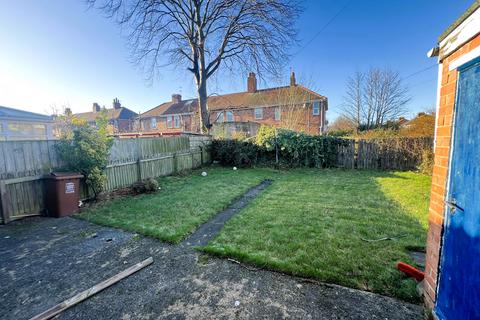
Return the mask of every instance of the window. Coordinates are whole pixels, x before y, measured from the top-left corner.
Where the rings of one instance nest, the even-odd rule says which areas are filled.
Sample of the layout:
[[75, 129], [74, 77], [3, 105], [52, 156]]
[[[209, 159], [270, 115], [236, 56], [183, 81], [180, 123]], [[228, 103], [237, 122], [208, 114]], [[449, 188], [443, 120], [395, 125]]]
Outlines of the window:
[[176, 128], [180, 128], [181, 124], [181, 120], [179, 115], [175, 115], [174, 118], [174, 127]]
[[169, 116], [171, 115], [167, 116], [166, 123], [167, 128], [173, 128], [173, 116]]
[[276, 107], [275, 110], [275, 116], [274, 116], [276, 121], [280, 121], [281, 119], [281, 111], [280, 107]]
[[254, 113], [255, 119], [263, 119], [263, 108], [255, 108]]
[[151, 117], [151, 128], [153, 129], [157, 128], [157, 120], [154, 116], [152, 119]]
[[227, 110], [226, 115], [227, 122], [234, 122], [234, 117], [233, 112], [229, 111], [228, 112]]
[[216, 122], [223, 123], [224, 121], [224, 115], [223, 111], [221, 112], [219, 112], [217, 113]]
[[320, 113], [320, 106], [319, 101], [314, 101], [313, 103], [312, 114], [315, 115], [319, 115]]

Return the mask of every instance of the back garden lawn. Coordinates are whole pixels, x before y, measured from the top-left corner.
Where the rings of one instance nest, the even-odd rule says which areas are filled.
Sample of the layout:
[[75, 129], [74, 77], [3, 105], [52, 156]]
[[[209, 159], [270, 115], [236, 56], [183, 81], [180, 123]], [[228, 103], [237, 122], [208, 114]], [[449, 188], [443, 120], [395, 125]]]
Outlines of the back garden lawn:
[[[200, 171], [194, 171], [191, 175], [160, 178], [161, 192], [154, 194], [113, 200], [83, 213], [78, 216], [96, 223], [125, 229], [172, 242], [178, 242], [216, 214], [249, 188], [268, 178], [275, 180], [263, 193], [227, 223], [219, 235], [203, 251], [232, 258], [266, 268], [337, 284], [375, 292], [411, 301], [418, 301], [414, 281], [403, 277], [394, 267], [397, 261], [413, 262], [408, 255], [408, 248], [424, 247], [427, 227], [428, 198], [430, 189], [430, 177], [410, 172], [381, 172], [353, 170], [324, 170], [302, 169], [283, 171], [276, 171], [265, 169], [245, 169], [236, 171], [214, 167], [205, 169], [209, 173], [207, 177], [200, 177]], [[393, 241], [368, 242], [361, 239], [378, 239], [387, 236], [400, 237]]]
[[261, 170], [244, 171], [240, 174], [236, 174], [230, 169], [217, 168], [213, 170], [207, 170], [209, 174], [205, 178], [200, 175], [201, 171], [195, 170], [191, 174], [163, 177], [159, 179], [160, 191], [154, 194], [145, 194], [133, 197], [125, 197], [109, 201], [94, 208], [86, 210], [77, 217], [102, 225], [114, 227], [157, 238], [161, 240], [173, 243], [178, 243], [189, 234], [194, 232], [196, 228], [210, 219], [250, 188], [258, 184], [266, 178], [271, 176], [272, 171], [267, 169]]
[[[430, 177], [413, 173], [329, 170], [293, 170], [278, 173], [273, 184], [243, 211], [228, 222], [218, 237], [211, 242], [205, 251], [233, 258], [267, 268], [281, 271], [300, 276], [311, 277], [322, 281], [370, 291], [411, 301], [418, 301], [414, 281], [403, 277], [395, 268], [396, 261], [413, 263], [406, 250], [411, 247], [424, 247], [426, 238]], [[361, 239], [377, 239], [389, 236], [400, 236], [399, 240], [391, 241], [367, 242]]]

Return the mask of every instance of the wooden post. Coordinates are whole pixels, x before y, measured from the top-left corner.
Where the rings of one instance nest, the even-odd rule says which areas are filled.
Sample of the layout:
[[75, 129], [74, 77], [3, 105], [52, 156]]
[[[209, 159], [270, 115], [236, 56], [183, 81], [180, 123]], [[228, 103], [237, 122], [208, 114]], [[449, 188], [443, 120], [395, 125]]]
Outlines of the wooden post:
[[138, 136], [136, 139], [136, 149], [137, 163], [136, 168], [137, 166], [137, 179], [138, 181], [142, 181], [142, 177], [141, 162], [140, 141]]
[[6, 189], [6, 185], [4, 180], [0, 180], [0, 189], [1, 207], [2, 211], [3, 223], [6, 224], [10, 222], [11, 221], [10, 216], [9, 207], [9, 203], [8, 194]]
[[176, 152], [173, 152], [172, 156], [173, 166], [173, 173], [176, 173], [177, 171], [177, 161]]

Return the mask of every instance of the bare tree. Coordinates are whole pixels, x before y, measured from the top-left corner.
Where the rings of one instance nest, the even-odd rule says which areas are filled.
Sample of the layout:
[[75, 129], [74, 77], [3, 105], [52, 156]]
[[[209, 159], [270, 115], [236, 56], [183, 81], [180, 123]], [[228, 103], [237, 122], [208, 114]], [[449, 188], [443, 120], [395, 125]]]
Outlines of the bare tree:
[[123, 29], [127, 30], [133, 58], [135, 62], [143, 65], [151, 78], [156, 73], [163, 62], [184, 66], [193, 74], [197, 89], [200, 121], [203, 130], [208, 130], [210, 126], [207, 98], [207, 80], [218, 71], [221, 65], [231, 70], [241, 67], [255, 69], [259, 74], [278, 72], [288, 57], [288, 47], [296, 40], [296, 31], [293, 26], [300, 12], [299, 0], [127, 0], [85, 0], [93, 7], [98, 7], [110, 18], [114, 19]]
[[388, 122], [396, 119], [406, 112], [406, 106], [410, 100], [408, 90], [403, 84], [399, 73], [388, 69], [371, 68], [367, 73], [357, 72], [347, 80], [346, 97], [345, 95], [342, 115], [353, 122], [357, 124], [357, 130], [361, 127], [369, 129], [381, 126]]
[[281, 89], [277, 91], [275, 98], [278, 110], [281, 114], [280, 119], [281, 127], [290, 130], [299, 131], [304, 128], [303, 124], [305, 123], [305, 113], [303, 109], [305, 108], [305, 102], [309, 100], [306, 91], [302, 90], [296, 86], [290, 86]]
[[347, 131], [353, 132], [357, 127], [357, 123], [348, 118], [344, 116], [338, 116], [328, 128], [329, 133], [330, 132]]
[[350, 76], [347, 80], [347, 89], [343, 108], [343, 116], [355, 124], [358, 130], [361, 124], [363, 111], [363, 91], [364, 79], [365, 77], [363, 73], [357, 71], [354, 75]]

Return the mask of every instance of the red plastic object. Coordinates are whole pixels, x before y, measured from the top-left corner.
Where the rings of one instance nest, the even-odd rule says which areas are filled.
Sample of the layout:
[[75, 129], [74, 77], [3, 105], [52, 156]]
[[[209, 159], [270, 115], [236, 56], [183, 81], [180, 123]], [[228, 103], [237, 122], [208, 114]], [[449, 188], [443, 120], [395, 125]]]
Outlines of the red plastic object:
[[425, 273], [408, 264], [402, 262], [398, 262], [396, 266], [398, 270], [404, 273], [408, 276], [414, 278], [418, 281], [422, 281], [424, 279], [425, 275]]

